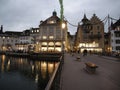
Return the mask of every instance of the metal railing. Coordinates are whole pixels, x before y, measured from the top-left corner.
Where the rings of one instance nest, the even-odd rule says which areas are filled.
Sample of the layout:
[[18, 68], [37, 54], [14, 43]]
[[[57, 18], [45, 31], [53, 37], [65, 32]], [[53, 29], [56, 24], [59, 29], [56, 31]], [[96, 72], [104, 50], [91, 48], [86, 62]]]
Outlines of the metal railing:
[[60, 90], [60, 85], [61, 73], [64, 61], [64, 54], [60, 57], [60, 61], [57, 66], [54, 72], [47, 85], [45, 89], [46, 90]]

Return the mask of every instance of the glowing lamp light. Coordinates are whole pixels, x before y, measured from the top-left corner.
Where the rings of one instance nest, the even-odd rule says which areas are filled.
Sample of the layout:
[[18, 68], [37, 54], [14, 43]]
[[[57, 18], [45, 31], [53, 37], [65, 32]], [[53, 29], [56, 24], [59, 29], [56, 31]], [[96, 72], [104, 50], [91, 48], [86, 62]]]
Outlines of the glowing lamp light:
[[64, 29], [66, 25], [64, 24], [66, 23], [62, 23], [62, 29]]

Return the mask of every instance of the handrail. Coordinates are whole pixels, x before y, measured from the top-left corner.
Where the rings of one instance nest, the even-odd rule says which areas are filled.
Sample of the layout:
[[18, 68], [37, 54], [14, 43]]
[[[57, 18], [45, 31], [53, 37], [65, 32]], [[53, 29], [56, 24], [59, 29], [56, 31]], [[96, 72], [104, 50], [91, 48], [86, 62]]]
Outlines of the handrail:
[[45, 89], [46, 90], [50, 90], [54, 81], [58, 71], [61, 64], [62, 59], [62, 55], [60, 58], [60, 62], [58, 62], [58, 64], [54, 72], [47, 85]]
[[58, 69], [60, 64], [60, 63], [59, 61], [58, 65], [53, 74], [46, 87], [45, 90], [50, 90], [51, 87], [53, 82]]

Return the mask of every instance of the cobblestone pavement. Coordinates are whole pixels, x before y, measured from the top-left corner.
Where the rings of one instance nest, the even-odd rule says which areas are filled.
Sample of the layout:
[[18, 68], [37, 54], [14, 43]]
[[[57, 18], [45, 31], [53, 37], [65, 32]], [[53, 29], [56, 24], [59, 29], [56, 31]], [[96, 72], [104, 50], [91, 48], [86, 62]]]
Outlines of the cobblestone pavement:
[[[62, 73], [61, 78], [61, 90], [120, 90], [120, 63], [118, 59], [114, 58], [106, 57], [95, 55], [90, 55], [84, 56], [84, 57], [79, 54], [74, 54], [74, 56], [73, 56], [69, 54], [65, 54], [65, 59]], [[96, 69], [96, 73], [92, 74], [87, 72], [85, 69], [86, 65], [85, 67], [85, 62], [90, 62], [94, 63], [99, 67]], [[77, 57], [80, 56], [80, 61], [77, 61], [76, 58]]]

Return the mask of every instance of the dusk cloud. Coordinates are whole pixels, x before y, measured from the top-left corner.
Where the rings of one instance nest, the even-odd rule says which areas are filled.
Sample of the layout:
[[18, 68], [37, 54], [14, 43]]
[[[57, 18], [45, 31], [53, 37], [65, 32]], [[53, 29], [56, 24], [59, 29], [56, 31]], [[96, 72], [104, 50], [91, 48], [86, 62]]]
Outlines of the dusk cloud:
[[[44, 20], [51, 16], [53, 11], [55, 10], [57, 11], [57, 15], [60, 16], [60, 11], [59, 0], [0, 0], [0, 25], [4, 25], [4, 30], [7, 31], [22, 31], [26, 29], [28, 29], [32, 27], [38, 27], [40, 21], [43, 20]], [[118, 19], [120, 18], [120, 14], [119, 10], [120, 4], [120, 0], [63, 0], [64, 4], [64, 15], [70, 23], [77, 25], [79, 21], [83, 18], [84, 13], [86, 13], [87, 17], [90, 18], [95, 12], [100, 19], [104, 19], [109, 13], [111, 17]], [[75, 27], [73, 27], [68, 24], [68, 28], [71, 33], [73, 34], [75, 33], [77, 28]]]

